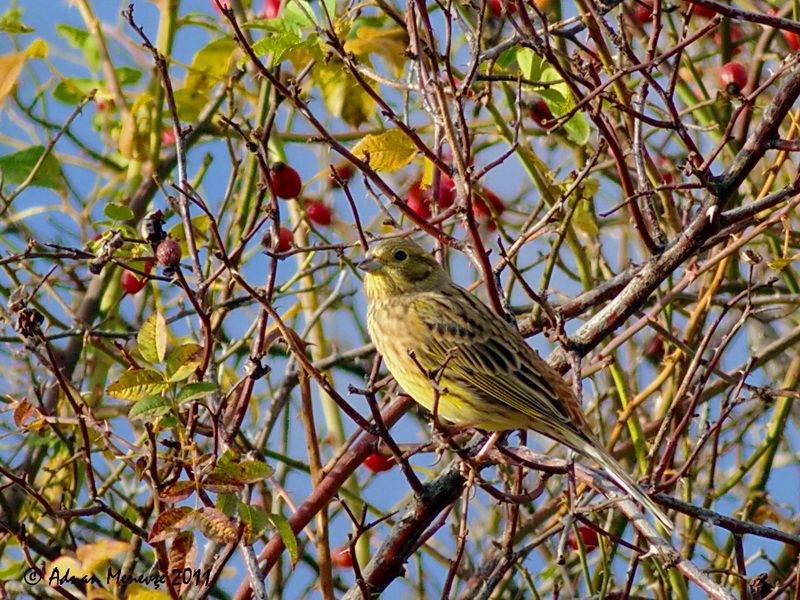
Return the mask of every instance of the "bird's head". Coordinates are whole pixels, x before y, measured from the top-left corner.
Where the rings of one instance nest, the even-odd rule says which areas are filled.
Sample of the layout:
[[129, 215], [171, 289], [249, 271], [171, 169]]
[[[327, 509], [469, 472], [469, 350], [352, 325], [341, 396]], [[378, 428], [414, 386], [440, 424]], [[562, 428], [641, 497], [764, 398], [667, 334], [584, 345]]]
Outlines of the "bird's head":
[[429, 252], [411, 240], [403, 239], [391, 239], [374, 244], [367, 253], [365, 260], [358, 264], [359, 268], [366, 272], [365, 288], [368, 298], [383, 298], [415, 292], [431, 291], [447, 285], [450, 278]]

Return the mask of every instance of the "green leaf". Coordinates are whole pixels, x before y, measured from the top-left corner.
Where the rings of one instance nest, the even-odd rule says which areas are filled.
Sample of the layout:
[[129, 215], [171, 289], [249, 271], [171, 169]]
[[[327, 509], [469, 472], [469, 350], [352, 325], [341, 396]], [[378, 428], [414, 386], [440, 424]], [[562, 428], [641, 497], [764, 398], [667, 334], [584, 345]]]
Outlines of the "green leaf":
[[[302, 46], [307, 47], [312, 45], [308, 39], [304, 40], [292, 31], [285, 31], [261, 39], [255, 42], [252, 47], [256, 55], [260, 57], [273, 53], [271, 66], [278, 65], [287, 51], [293, 48]], [[239, 58], [238, 65], [240, 68], [244, 66], [250, 58], [246, 56]]]
[[516, 59], [518, 49], [515, 45], [503, 51], [498, 58], [497, 63], [503, 70], [510, 69], [514, 63]]
[[217, 388], [216, 384], [209, 382], [198, 382], [194, 383], [189, 383], [181, 389], [177, 397], [177, 403], [181, 404], [188, 401], [204, 397], [213, 393]]
[[[546, 61], [527, 48], [519, 48], [516, 53], [517, 62], [524, 76], [532, 81], [555, 82], [547, 87], [538, 87], [534, 88], [542, 97], [556, 118], [563, 116], [572, 110], [576, 105], [573, 94], [556, 69]], [[568, 138], [579, 146], [588, 143], [591, 131], [588, 120], [580, 110], [563, 125]]]
[[235, 456], [226, 453], [219, 458], [215, 467], [214, 473], [224, 475], [231, 478], [235, 481], [242, 484], [250, 484], [259, 482], [270, 476], [273, 472], [272, 467], [262, 461], [254, 460], [245, 460], [241, 462], [235, 462]]
[[241, 520], [245, 523], [248, 543], [251, 543], [265, 530], [268, 524], [268, 519], [266, 511], [262, 508], [258, 506], [239, 503], [239, 515]]
[[[292, 23], [297, 27], [301, 29], [309, 28], [314, 26], [316, 19], [309, 3], [305, 3], [302, 9], [297, 2], [290, 0], [283, 8], [280, 19], [284, 22]], [[331, 11], [332, 16], [335, 11]]]
[[230, 69], [237, 46], [233, 40], [227, 37], [223, 37], [212, 41], [196, 53], [189, 68], [184, 84], [184, 88], [196, 90], [201, 93], [210, 91], [216, 84], [223, 80]]
[[123, 66], [114, 69], [120, 85], [125, 86], [134, 85], [139, 82], [142, 76], [142, 72], [139, 70], [131, 67]]
[[245, 483], [257, 483], [264, 480], [272, 474], [274, 470], [271, 466], [261, 461], [255, 460], [245, 460], [238, 464], [240, 471], [235, 477], [238, 481]]
[[208, 95], [200, 92], [194, 89], [182, 88], [174, 91], [174, 96], [180, 120], [186, 122], [195, 121], [209, 100]]
[[11, 580], [9, 579], [17, 580], [21, 578], [25, 572], [29, 570], [29, 565], [24, 561], [21, 560], [12, 562], [0, 570], [0, 580]]
[[72, 47], [82, 51], [89, 67], [93, 70], [98, 68], [100, 60], [100, 54], [92, 36], [85, 30], [66, 24], [58, 24], [56, 28], [57, 33]]
[[232, 516], [235, 514], [239, 500], [238, 494], [225, 493], [217, 495], [216, 507], [221, 511], [228, 516]]
[[167, 380], [171, 383], [179, 382], [189, 377], [200, 364], [203, 350], [203, 348], [197, 344], [190, 343], [180, 346], [172, 351], [167, 361], [166, 369], [167, 373]]
[[237, 463], [234, 462], [238, 459], [239, 453], [233, 449], [229, 448], [218, 458], [215, 470], [219, 472], [230, 472], [224, 469], [229, 468]]
[[57, 84], [53, 90], [53, 94], [54, 98], [67, 105], [76, 105], [94, 89], [98, 89], [102, 85], [95, 80], [87, 78], [77, 78], [73, 77], [64, 79]]
[[0, 31], [12, 34], [25, 34], [34, 32], [34, 29], [22, 23], [21, 19], [22, 11], [20, 8], [16, 7], [5, 12], [0, 18]]
[[[24, 181], [45, 152], [45, 148], [41, 146], [33, 146], [26, 149], [0, 157], [0, 169], [5, 183], [19, 184]], [[59, 190], [63, 189], [63, 182], [60, 164], [54, 155], [49, 153], [33, 179], [31, 185]]]
[[158, 418], [170, 412], [172, 407], [170, 401], [165, 397], [158, 395], [152, 395], [144, 398], [136, 402], [131, 408], [128, 413], [129, 420], [141, 420], [149, 422], [153, 422]]
[[137, 342], [140, 353], [145, 360], [151, 363], [159, 363], [163, 361], [166, 353], [166, 347], [168, 330], [163, 315], [157, 312], [150, 315], [143, 324], [137, 336]]
[[277, 530], [287, 549], [291, 558], [293, 567], [297, 563], [299, 556], [297, 539], [287, 519], [279, 514], [270, 514], [269, 519], [273, 525]]
[[104, 209], [104, 215], [113, 220], [114, 221], [127, 221], [134, 218], [134, 214], [132, 210], [126, 206], [122, 206], [114, 203], [108, 203]]
[[[57, 84], [53, 90], [53, 97], [63, 103], [69, 105], [76, 105], [93, 90], [99, 90], [98, 96], [105, 96], [110, 95], [104, 82], [93, 78], [68, 77], [63, 79]], [[114, 68], [118, 80], [121, 86], [128, 86], [136, 84], [141, 79], [142, 75], [141, 71], [130, 67], [122, 67]]]
[[591, 129], [589, 123], [585, 114], [579, 111], [563, 125], [566, 130], [568, 138], [577, 144], [582, 146], [587, 144], [591, 133]]
[[110, 395], [115, 398], [126, 400], [139, 400], [151, 394], [158, 394], [167, 388], [168, 384], [164, 382], [162, 374], [157, 371], [150, 369], [131, 369], [122, 374], [119, 378], [108, 386], [106, 391]]

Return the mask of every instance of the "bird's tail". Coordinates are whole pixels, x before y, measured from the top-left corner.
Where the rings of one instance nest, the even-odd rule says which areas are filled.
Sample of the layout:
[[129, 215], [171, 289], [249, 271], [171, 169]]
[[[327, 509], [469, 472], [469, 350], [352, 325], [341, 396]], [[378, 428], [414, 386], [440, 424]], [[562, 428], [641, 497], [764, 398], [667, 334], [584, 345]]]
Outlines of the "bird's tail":
[[674, 526], [672, 522], [662, 509], [657, 506], [642, 490], [639, 486], [618, 462], [597, 442], [588, 435], [577, 433], [569, 445], [576, 450], [597, 462], [616, 484], [636, 500], [660, 523], [671, 533]]

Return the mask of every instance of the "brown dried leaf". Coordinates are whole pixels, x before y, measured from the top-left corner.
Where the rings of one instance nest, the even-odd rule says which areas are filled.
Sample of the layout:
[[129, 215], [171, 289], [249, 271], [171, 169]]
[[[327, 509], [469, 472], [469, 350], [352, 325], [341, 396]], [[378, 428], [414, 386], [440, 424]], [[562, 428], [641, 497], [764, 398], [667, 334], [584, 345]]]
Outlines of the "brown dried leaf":
[[239, 538], [238, 529], [226, 515], [216, 508], [205, 507], [197, 511], [195, 521], [198, 527], [205, 536], [220, 543], [227, 544], [232, 544], [237, 542]]
[[161, 513], [156, 520], [148, 537], [148, 542], [151, 544], [164, 541], [169, 538], [177, 535], [180, 531], [191, 519], [195, 513], [194, 509], [187, 507], [178, 507], [169, 509]]

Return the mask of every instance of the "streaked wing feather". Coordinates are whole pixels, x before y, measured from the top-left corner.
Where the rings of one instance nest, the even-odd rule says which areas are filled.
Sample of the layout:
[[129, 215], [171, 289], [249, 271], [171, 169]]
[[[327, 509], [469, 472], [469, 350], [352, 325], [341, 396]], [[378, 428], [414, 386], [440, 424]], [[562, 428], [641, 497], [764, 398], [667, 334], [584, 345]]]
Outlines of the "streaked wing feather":
[[430, 336], [417, 354], [417, 358], [425, 369], [434, 370], [446, 363], [445, 374], [471, 389], [487, 403], [500, 402], [534, 419], [541, 421], [557, 421], [571, 428], [584, 423], [581, 412], [576, 423], [571, 407], [563, 405], [550, 381], [538, 372], [543, 362], [525, 342], [521, 335], [465, 290], [454, 285], [442, 291], [423, 294], [414, 303], [412, 311], [429, 332]]

